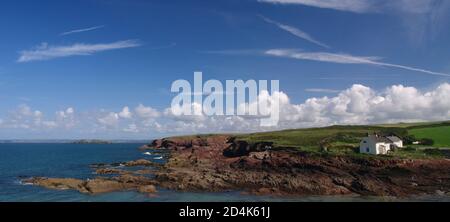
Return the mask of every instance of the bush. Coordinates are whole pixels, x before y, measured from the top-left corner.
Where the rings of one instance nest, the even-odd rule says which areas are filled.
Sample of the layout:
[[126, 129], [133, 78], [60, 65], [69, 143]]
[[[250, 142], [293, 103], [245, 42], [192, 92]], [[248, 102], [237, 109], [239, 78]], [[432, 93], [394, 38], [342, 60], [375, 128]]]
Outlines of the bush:
[[434, 145], [434, 141], [433, 140], [428, 138], [423, 138], [425, 139], [421, 139], [420, 142], [421, 145], [432, 146]]
[[408, 145], [412, 145], [414, 141], [415, 143], [417, 140], [415, 136], [413, 135], [408, 135], [403, 138], [404, 143]]
[[407, 147], [403, 150], [408, 151], [416, 151], [416, 148], [412, 147]]
[[336, 141], [347, 143], [358, 143], [360, 142], [360, 138], [355, 136], [350, 133], [345, 134], [343, 133], [338, 133], [333, 140]]
[[428, 155], [433, 155], [437, 156], [442, 155], [442, 151], [437, 149], [427, 149], [423, 151], [425, 152], [424, 153]]

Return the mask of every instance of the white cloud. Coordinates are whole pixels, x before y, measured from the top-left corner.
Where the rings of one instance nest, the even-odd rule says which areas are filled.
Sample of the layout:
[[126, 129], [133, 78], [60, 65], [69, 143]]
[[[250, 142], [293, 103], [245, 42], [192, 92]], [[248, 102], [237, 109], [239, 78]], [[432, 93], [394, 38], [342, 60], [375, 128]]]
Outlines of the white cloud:
[[[450, 106], [450, 88], [450, 84], [444, 83], [434, 90], [429, 92], [421, 92], [413, 87], [406, 87], [402, 85], [398, 85], [392, 86], [381, 92], [377, 92], [371, 88], [361, 85], [355, 84], [350, 88], [341, 92], [338, 96], [330, 98], [326, 97], [308, 99], [305, 103], [297, 105], [292, 105], [283, 110], [289, 111], [285, 115], [291, 121], [308, 125], [351, 124], [376, 123], [424, 120], [446, 120], [450, 118], [448, 111]], [[445, 98], [446, 102], [440, 100]]]
[[75, 114], [75, 109], [72, 107], [70, 107], [65, 110], [57, 111], [56, 114], [56, 124], [65, 128], [71, 128], [75, 126], [76, 125]]
[[373, 10], [373, 5], [374, 1], [368, 0], [257, 0], [260, 2], [274, 3], [281, 4], [296, 4], [309, 6], [323, 8], [332, 9], [336, 10], [347, 11], [359, 13], [364, 13]]
[[155, 109], [151, 107], [147, 107], [142, 104], [140, 104], [135, 108], [135, 112], [138, 117], [145, 119], [151, 119], [156, 118], [160, 116], [160, 113]]
[[357, 13], [370, 13], [389, 14], [398, 17], [406, 29], [406, 33], [414, 45], [420, 45], [425, 42], [435, 39], [441, 30], [445, 30], [448, 26], [450, 19], [450, 1], [444, 0], [257, 0], [260, 2], [289, 5], [300, 5]]
[[275, 25], [279, 28], [292, 34], [293, 35], [305, 40], [322, 47], [326, 48], [330, 48], [329, 46], [315, 39], [307, 33], [297, 28], [283, 24], [280, 23], [272, 20], [265, 17], [261, 16], [263, 20], [267, 22], [268, 23]]
[[123, 129], [124, 132], [134, 133], [136, 133], [140, 132], [136, 124], [132, 123], [133, 124], [129, 124], [126, 128]]
[[39, 127], [51, 126], [48, 122], [43, 120], [44, 116], [44, 115], [41, 111], [37, 110], [33, 110], [32, 108], [25, 104], [21, 104], [14, 110], [10, 112], [10, 116], [6, 119], [2, 121], [2, 127], [4, 128], [21, 129], [33, 129]]
[[117, 113], [111, 112], [97, 119], [98, 123], [99, 123], [103, 126], [107, 127], [108, 128], [116, 127], [118, 125], [119, 121], [119, 115]]
[[[326, 126], [336, 124], [350, 124], [354, 125], [422, 121], [437, 121], [450, 119], [450, 83], [443, 83], [432, 89], [424, 91], [419, 89], [402, 85], [393, 85], [381, 90], [377, 90], [360, 84], [356, 84], [347, 89], [339, 91], [335, 96], [315, 97], [310, 98], [301, 103], [292, 103], [288, 95], [282, 92], [277, 92], [273, 94], [262, 93], [259, 99], [264, 99], [268, 101], [279, 99], [280, 121], [278, 126], [270, 128], [260, 126], [260, 116], [208, 116], [204, 115], [178, 116], [172, 114], [169, 107], [162, 113], [156, 109], [139, 104], [136, 108], [137, 112], [129, 118], [123, 118], [117, 112], [102, 110], [98, 112], [87, 112], [83, 115], [75, 115], [75, 110], [71, 108], [57, 112], [55, 118], [45, 118], [44, 113], [24, 105], [20, 106], [0, 121], [1, 130], [17, 129], [24, 133], [31, 131], [53, 130], [59, 132], [64, 128], [66, 133], [83, 132], [88, 136], [117, 135], [119, 139], [123, 134], [130, 135], [136, 135], [142, 138], [150, 135], [165, 134], [163, 135], [183, 134], [241, 132], [245, 132]], [[70, 122], [78, 123], [76, 128], [66, 128], [64, 124]], [[190, 104], [193, 108], [198, 109], [200, 104]], [[248, 104], [251, 109], [254, 104]]]
[[260, 2], [272, 3], [277, 4], [294, 4], [329, 9], [352, 12], [359, 13], [378, 13], [389, 12], [396, 13], [400, 12], [416, 14], [421, 14], [430, 12], [437, 5], [441, 4], [441, 0], [394, 0], [396, 1], [388, 0], [257, 0]]
[[309, 88], [304, 90], [307, 92], [323, 93], [337, 93], [341, 91], [333, 89], [317, 88]]
[[367, 57], [355, 56], [347, 54], [343, 54], [323, 52], [304, 52], [296, 50], [288, 49], [272, 49], [265, 52], [266, 55], [290, 58], [302, 60], [308, 60], [324, 62], [346, 64], [362, 64], [382, 66], [402, 69], [431, 75], [444, 76], [450, 77], [450, 74], [431, 71], [429, 70], [400, 65], [382, 62], [381, 63], [380, 58], [376, 57]]
[[278, 97], [280, 102], [280, 122], [278, 126], [270, 129], [259, 127], [259, 118], [248, 116], [187, 116], [183, 117], [170, 115], [170, 109], [166, 112], [164, 124], [159, 127], [159, 131], [175, 133], [183, 133], [232, 132], [245, 132], [271, 130], [325, 126], [336, 124], [369, 124], [395, 122], [428, 121], [446, 120], [450, 119], [450, 83], [443, 83], [434, 90], [423, 92], [413, 87], [408, 87], [401, 85], [395, 85], [380, 91], [375, 90], [357, 83], [348, 89], [340, 91], [335, 97], [315, 97], [307, 99], [304, 103], [296, 104], [291, 103], [287, 94], [280, 92], [271, 95], [267, 94], [261, 95], [269, 100]]
[[25, 116], [32, 116], [34, 112], [35, 113], [39, 113], [39, 111], [37, 111], [33, 112], [29, 106], [25, 104], [20, 104], [16, 112], [16, 115], [20, 117]]
[[67, 35], [78, 33], [84, 32], [91, 31], [103, 28], [106, 26], [102, 25], [101, 26], [97, 26], [86, 28], [81, 29], [77, 29], [61, 33], [60, 35], [62, 36]]
[[118, 115], [119, 115], [119, 117], [123, 118], [128, 119], [132, 118], [133, 115], [132, 114], [130, 111], [128, 106], [125, 106], [122, 110]]
[[50, 46], [46, 43], [42, 43], [41, 45], [34, 48], [35, 49], [21, 51], [17, 62], [28, 62], [33, 61], [48, 60], [57, 58], [73, 56], [90, 55], [100, 52], [105, 51], [119, 49], [136, 47], [141, 46], [139, 42], [135, 40], [127, 40], [123, 41], [119, 41], [110, 43], [92, 44], [79, 43], [71, 45], [61, 46]]

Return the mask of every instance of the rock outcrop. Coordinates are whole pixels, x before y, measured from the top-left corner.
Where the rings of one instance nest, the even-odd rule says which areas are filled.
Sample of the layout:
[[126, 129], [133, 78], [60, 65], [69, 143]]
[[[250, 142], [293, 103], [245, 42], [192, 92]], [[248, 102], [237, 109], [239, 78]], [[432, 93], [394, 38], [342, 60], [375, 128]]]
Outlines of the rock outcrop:
[[[126, 190], [134, 190], [144, 191], [147, 193], [153, 193], [157, 192], [155, 187], [153, 186], [154, 182], [145, 177], [126, 174], [117, 177], [109, 178], [98, 177], [94, 179], [90, 179], [84, 180], [69, 178], [54, 178], [36, 177], [23, 180], [24, 183], [29, 183], [35, 185], [41, 186], [49, 189], [64, 190], [70, 189], [80, 191], [78, 192], [89, 194], [96, 194], [112, 192]], [[150, 189], [153, 187], [155, 189]]]
[[[72, 189], [84, 193], [93, 194], [125, 190], [135, 190], [142, 193], [155, 193], [157, 187], [175, 190], [208, 192], [236, 190], [249, 194], [264, 195], [345, 195], [349, 194], [399, 197], [411, 195], [431, 194], [448, 195], [450, 191], [450, 159], [434, 159], [412, 160], [390, 158], [320, 155], [303, 152], [288, 148], [283, 149], [278, 147], [274, 150], [272, 142], [265, 142], [252, 144], [223, 135], [224, 136], [200, 136], [173, 138], [167, 138], [153, 141], [149, 146], [153, 151], [170, 152], [166, 164], [157, 164], [145, 159], [119, 163], [107, 164], [91, 164], [97, 174], [110, 175], [110, 177], [99, 177], [89, 180], [84, 180], [68, 178], [31, 178], [23, 181], [52, 189]], [[116, 167], [130, 167], [125, 170]], [[146, 174], [152, 174], [153, 177], [147, 177]]]
[[158, 140], [153, 142], [154, 148], [171, 150], [171, 155], [166, 164], [156, 174], [155, 179], [159, 186], [170, 189], [196, 191], [215, 191], [238, 190], [254, 194], [289, 195], [342, 195], [351, 194], [385, 196], [401, 196], [427, 194], [434, 194], [438, 191], [445, 193], [450, 193], [450, 161], [445, 159], [435, 160], [419, 160], [383, 159], [372, 157], [331, 156], [321, 156], [288, 149], [271, 149], [272, 143], [247, 144], [247, 142], [237, 141], [226, 136], [211, 136], [209, 137], [191, 137], [190, 141], [178, 138]]

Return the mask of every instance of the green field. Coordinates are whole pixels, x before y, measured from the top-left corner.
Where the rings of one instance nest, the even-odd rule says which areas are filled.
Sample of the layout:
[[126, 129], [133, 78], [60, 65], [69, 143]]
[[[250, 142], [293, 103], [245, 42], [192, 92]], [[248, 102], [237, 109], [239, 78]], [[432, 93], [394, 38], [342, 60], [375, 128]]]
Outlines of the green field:
[[439, 127], [419, 128], [413, 128], [415, 129], [408, 130], [409, 134], [413, 135], [418, 139], [428, 138], [434, 140], [434, 146], [437, 147], [450, 147], [450, 126], [443, 126]]
[[414, 128], [429, 127], [442, 125], [446, 126], [450, 125], [450, 121], [439, 121], [435, 122], [422, 122], [404, 123], [381, 124], [375, 126], [383, 127], [387, 127], [402, 128], [410, 128], [408, 129]]
[[389, 128], [374, 126], [332, 126], [330, 127], [318, 128], [300, 129], [258, 133], [236, 135], [237, 139], [246, 141], [250, 143], [265, 142], [273, 142], [275, 148], [288, 148], [317, 153], [322, 152], [325, 147], [328, 154], [355, 154], [361, 140], [364, 137], [369, 133], [394, 133], [398, 135], [406, 135], [408, 130], [401, 128]]
[[[361, 140], [367, 133], [394, 134], [403, 137], [409, 135], [415, 135], [418, 139], [423, 138], [433, 139], [436, 146], [443, 147], [450, 147], [450, 122], [431, 122], [429, 123], [409, 123], [391, 124], [371, 126], [333, 126], [321, 128], [297, 129], [272, 132], [268, 132], [236, 135], [237, 139], [246, 141], [250, 143], [263, 142], [273, 142], [275, 148], [288, 148], [320, 154], [337, 155], [368, 156], [358, 153], [359, 144]], [[401, 149], [389, 155], [391, 157], [408, 158], [412, 159], [429, 158], [440, 158], [444, 157], [438, 152], [425, 152], [420, 145], [409, 149]], [[387, 156], [381, 156], [378, 158], [384, 158]]]
[[[436, 147], [450, 147], [450, 121], [443, 122], [406, 123], [375, 125], [363, 125], [357, 126], [353, 125], [343, 126], [334, 126], [319, 128], [296, 129], [270, 132], [266, 132], [246, 134], [234, 134], [229, 136], [233, 136], [238, 140], [247, 141], [248, 143], [269, 142], [273, 142], [275, 149], [291, 149], [298, 150], [320, 155], [343, 155], [367, 158], [392, 158], [392, 157], [413, 159], [430, 158], [442, 158], [446, 156], [438, 150], [426, 150], [427, 146], [413, 145], [408, 145], [408, 148], [404, 148], [385, 156], [375, 156], [363, 154], [359, 154], [359, 144], [362, 138], [369, 133], [376, 133], [384, 135], [394, 134], [404, 139], [407, 135], [414, 135], [418, 139], [426, 138], [434, 140]], [[186, 136], [181, 138], [189, 139], [193, 136]], [[205, 137], [211, 135], [201, 135]]]

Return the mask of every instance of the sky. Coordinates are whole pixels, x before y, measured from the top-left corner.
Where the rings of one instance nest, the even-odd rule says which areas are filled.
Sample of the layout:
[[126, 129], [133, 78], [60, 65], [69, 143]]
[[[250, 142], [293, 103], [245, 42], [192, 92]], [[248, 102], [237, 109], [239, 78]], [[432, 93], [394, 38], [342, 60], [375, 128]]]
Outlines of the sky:
[[[0, 3], [0, 133], [0, 139], [71, 139], [90, 138], [113, 139], [144, 139], [172, 135], [219, 132], [243, 132], [324, 126], [336, 124], [363, 124], [396, 122], [450, 120], [450, 1], [442, 0], [314, 0], [177, 0], [152, 1], [136, 0], [84, 0], [67, 2], [45, 0], [41, 1], [5, 0]], [[277, 127], [261, 128], [254, 119], [239, 116], [225, 117], [193, 116], [175, 117], [168, 109], [175, 94], [170, 92], [172, 82], [179, 79], [193, 80], [194, 71], [202, 71], [204, 79], [231, 80], [280, 80], [280, 92], [272, 96], [281, 99], [281, 120]]]

